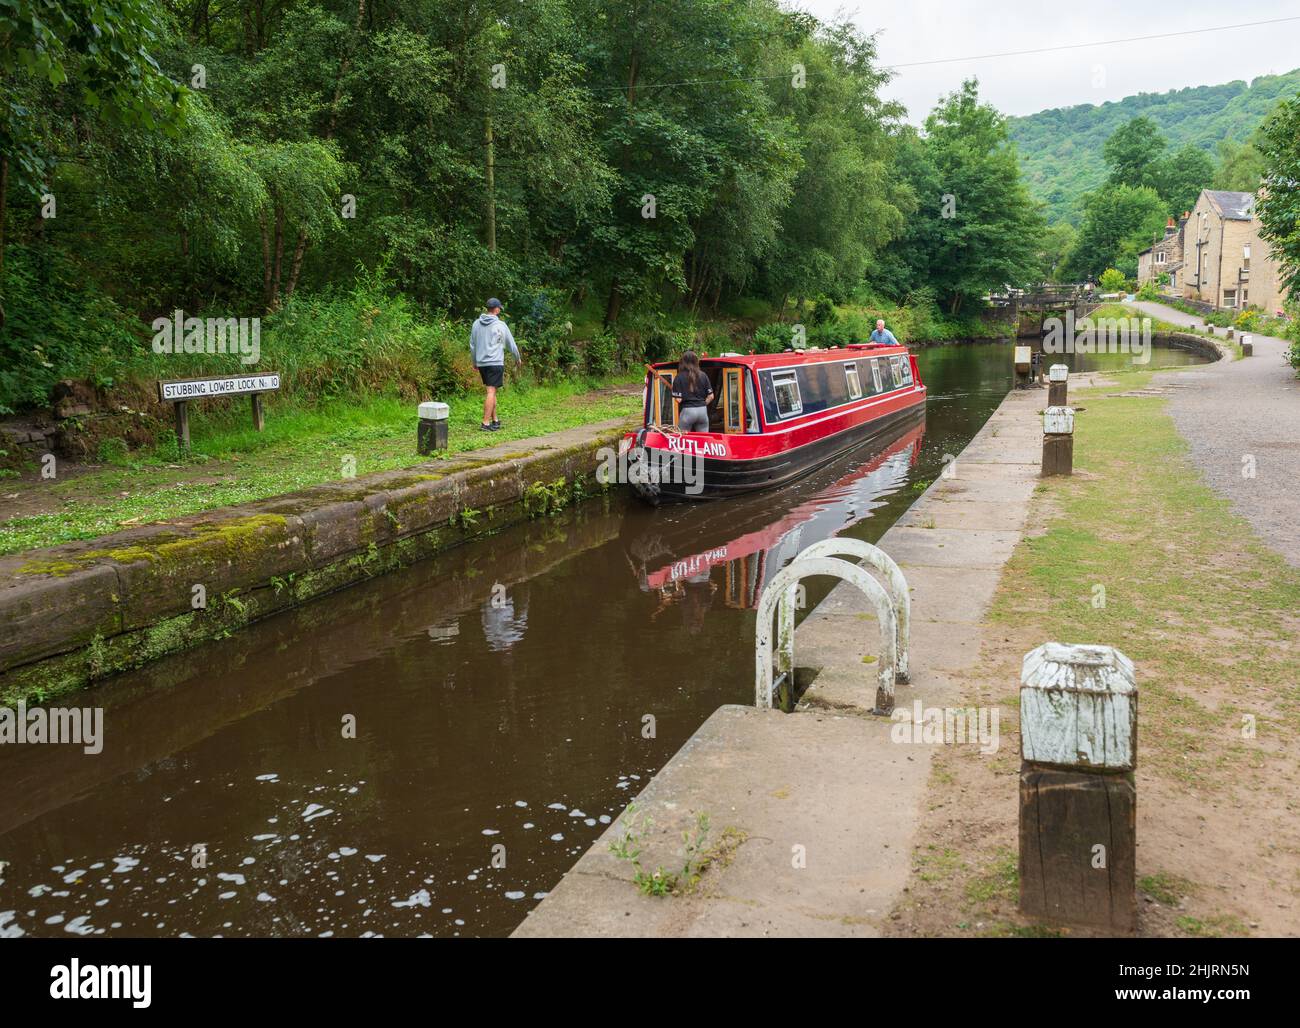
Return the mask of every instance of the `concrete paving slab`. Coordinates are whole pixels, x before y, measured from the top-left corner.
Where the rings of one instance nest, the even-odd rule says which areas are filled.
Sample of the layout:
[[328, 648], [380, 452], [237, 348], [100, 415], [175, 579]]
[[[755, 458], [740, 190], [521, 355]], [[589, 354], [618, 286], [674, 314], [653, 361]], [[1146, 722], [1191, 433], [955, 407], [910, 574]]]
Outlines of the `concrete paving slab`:
[[1014, 529], [1001, 531], [938, 528], [928, 529], [900, 526], [891, 527], [888, 552], [906, 573], [909, 566], [968, 567], [1000, 568], [1009, 557], [1020, 537], [1020, 532]]
[[1017, 515], [1016, 505], [1009, 505], [1005, 502], [996, 502], [967, 499], [958, 505], [947, 502], [929, 504], [921, 509], [912, 509], [896, 523], [901, 526], [930, 529], [939, 528], [950, 528], [970, 530], [1005, 530], [1010, 519]]

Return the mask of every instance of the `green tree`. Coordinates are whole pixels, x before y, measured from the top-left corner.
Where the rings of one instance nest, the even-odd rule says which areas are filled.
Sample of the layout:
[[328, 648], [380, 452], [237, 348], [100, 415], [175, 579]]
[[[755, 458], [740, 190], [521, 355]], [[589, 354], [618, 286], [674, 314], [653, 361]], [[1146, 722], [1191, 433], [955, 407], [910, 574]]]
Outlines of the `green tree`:
[[1218, 190], [1256, 192], [1266, 171], [1264, 160], [1258, 146], [1261, 139], [1260, 133], [1256, 132], [1247, 142], [1221, 141], [1218, 148], [1218, 162], [1209, 187]]
[[1036, 247], [1044, 227], [1041, 214], [1021, 178], [1015, 150], [1007, 141], [1005, 120], [994, 108], [979, 101], [977, 81], [969, 80], [957, 91], [944, 98], [926, 120], [924, 141], [909, 144], [904, 162], [917, 193], [918, 207], [898, 248], [909, 271], [908, 286], [927, 285], [935, 289], [950, 314], [957, 314], [970, 299], [1007, 284], [1022, 285], [1039, 276], [1042, 263]]
[[1137, 253], [1146, 248], [1161, 232], [1167, 219], [1166, 204], [1152, 188], [1121, 185], [1108, 185], [1090, 195], [1085, 206], [1084, 218], [1073, 250], [1067, 264], [1067, 274], [1072, 278], [1095, 278], [1108, 268], [1117, 268], [1127, 277], [1136, 277]]
[[776, 80], [770, 88], [780, 97], [780, 108], [798, 128], [798, 151], [791, 199], [781, 214], [778, 240], [763, 274], [769, 290], [783, 310], [790, 297], [801, 307], [805, 298], [825, 294], [844, 299], [860, 285], [871, 261], [904, 229], [905, 217], [914, 205], [913, 195], [891, 166], [897, 148], [887, 128], [903, 111], [878, 96], [887, 76], [877, 64], [875, 41], [849, 24], [821, 25], [805, 15], [788, 14], [790, 51], [771, 63], [788, 68], [795, 64], [804, 67], [807, 80], [799, 87], [789, 79]]
[[1128, 280], [1122, 272], [1114, 268], [1109, 268], [1102, 272], [1098, 283], [1101, 293], [1106, 294], [1127, 292]]
[[1103, 148], [1103, 156], [1109, 170], [1107, 184], [1134, 187], [1148, 186], [1155, 187], [1159, 179], [1159, 164], [1168, 145], [1154, 121], [1144, 115], [1133, 118], [1114, 132], [1106, 141]]
[[180, 87], [163, 75], [152, 52], [159, 30], [158, 10], [147, 0], [6, 0], [0, 7], [0, 326], [4, 321], [4, 250], [10, 177], [26, 193], [37, 195], [48, 181], [55, 158], [56, 139], [69, 133], [67, 122], [56, 117], [53, 107], [69, 92], [87, 118], [144, 128], [176, 131], [181, 118], [182, 96]]
[[1300, 292], [1300, 94], [1279, 105], [1263, 127], [1258, 146], [1266, 168], [1264, 185], [1255, 206], [1262, 225], [1261, 232], [1271, 245], [1272, 253], [1280, 266], [1282, 282], [1293, 296]]
[[1210, 186], [1215, 174], [1215, 164], [1209, 154], [1199, 147], [1187, 145], [1158, 162], [1155, 174], [1155, 188], [1165, 203], [1168, 214], [1176, 217], [1194, 206], [1202, 190]]
[[1059, 281], [1069, 256], [1075, 245], [1078, 233], [1074, 226], [1068, 222], [1059, 222], [1047, 227], [1040, 236], [1037, 254], [1041, 278], [1047, 281]]

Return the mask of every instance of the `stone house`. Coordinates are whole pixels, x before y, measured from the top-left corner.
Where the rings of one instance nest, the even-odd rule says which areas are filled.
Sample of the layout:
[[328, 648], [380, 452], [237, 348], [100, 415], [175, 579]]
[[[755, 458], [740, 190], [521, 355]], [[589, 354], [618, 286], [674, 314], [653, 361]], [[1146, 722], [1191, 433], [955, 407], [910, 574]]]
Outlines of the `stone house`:
[[1184, 262], [1184, 231], [1191, 212], [1186, 212], [1176, 221], [1171, 216], [1167, 222], [1163, 237], [1138, 255], [1138, 287], [1150, 281], [1159, 281], [1159, 275], [1168, 275], [1168, 282], [1162, 287], [1163, 291], [1172, 295], [1179, 295], [1181, 291], [1180, 280]]
[[1184, 228], [1184, 264], [1180, 285], [1183, 298], [1204, 302], [1221, 309], [1245, 309], [1248, 305], [1272, 314], [1280, 310], [1285, 297], [1280, 283], [1280, 271], [1260, 233], [1260, 223], [1255, 210], [1255, 195], [1248, 192], [1203, 190]]

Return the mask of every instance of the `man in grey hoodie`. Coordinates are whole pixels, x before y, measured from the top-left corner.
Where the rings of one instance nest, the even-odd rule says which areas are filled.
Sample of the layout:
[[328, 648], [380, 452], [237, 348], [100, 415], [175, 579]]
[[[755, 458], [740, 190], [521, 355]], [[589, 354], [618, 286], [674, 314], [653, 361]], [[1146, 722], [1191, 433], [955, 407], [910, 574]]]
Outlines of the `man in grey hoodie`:
[[496, 390], [503, 385], [505, 344], [509, 344], [517, 365], [522, 363], [520, 352], [509, 328], [499, 317], [502, 307], [501, 301], [495, 297], [487, 301], [486, 310], [473, 324], [470, 337], [470, 347], [473, 361], [486, 388], [483, 418], [482, 431], [499, 431], [500, 423], [496, 416]]

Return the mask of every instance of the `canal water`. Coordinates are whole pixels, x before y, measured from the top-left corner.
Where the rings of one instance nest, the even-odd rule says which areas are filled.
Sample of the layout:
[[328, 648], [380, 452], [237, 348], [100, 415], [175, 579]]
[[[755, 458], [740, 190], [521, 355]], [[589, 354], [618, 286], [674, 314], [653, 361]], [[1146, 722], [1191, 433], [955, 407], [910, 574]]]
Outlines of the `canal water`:
[[[787, 489], [720, 503], [648, 509], [613, 494], [308, 605], [59, 702], [104, 708], [103, 751], [95, 756], [64, 746], [6, 746], [0, 753], [0, 935], [258, 936], [501, 935], [508, 933], [718, 705], [751, 701], [755, 603], [764, 583], [801, 548], [839, 532], [876, 541], [977, 431], [1011, 386], [1007, 345], [967, 344], [922, 349], [917, 358], [930, 392], [926, 416]], [[1153, 367], [1197, 362], [1184, 351], [1156, 349]], [[1075, 357], [1079, 369], [1126, 365], [1126, 356]]]

